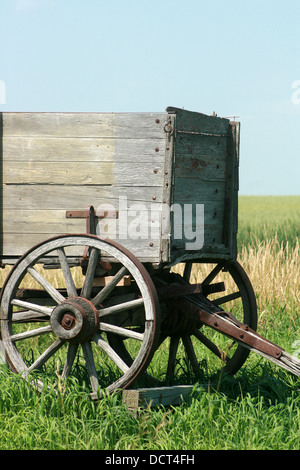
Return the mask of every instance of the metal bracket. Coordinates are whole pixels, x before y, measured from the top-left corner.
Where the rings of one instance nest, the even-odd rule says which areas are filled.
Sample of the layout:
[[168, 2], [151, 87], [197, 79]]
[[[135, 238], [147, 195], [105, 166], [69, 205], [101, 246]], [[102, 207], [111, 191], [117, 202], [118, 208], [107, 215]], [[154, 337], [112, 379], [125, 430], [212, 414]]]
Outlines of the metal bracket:
[[[113, 219], [117, 219], [119, 215], [119, 211], [107, 211], [103, 210], [95, 211], [94, 206], [88, 206], [86, 210], [79, 210], [71, 211], [73, 210], [66, 211], [66, 218], [73, 218], [86, 219], [86, 231], [87, 235], [96, 235], [96, 227], [97, 223], [96, 218], [99, 219], [108, 218]], [[85, 248], [82, 261], [86, 260], [88, 256], [88, 248]]]
[[87, 210], [79, 210], [71, 211], [73, 210], [66, 211], [66, 218], [82, 218], [86, 219], [86, 230], [87, 234], [96, 234], [96, 218], [100, 219], [107, 218], [112, 219], [116, 219], [120, 216], [118, 211], [104, 211], [106, 210], [95, 211], [94, 206], [88, 206]]

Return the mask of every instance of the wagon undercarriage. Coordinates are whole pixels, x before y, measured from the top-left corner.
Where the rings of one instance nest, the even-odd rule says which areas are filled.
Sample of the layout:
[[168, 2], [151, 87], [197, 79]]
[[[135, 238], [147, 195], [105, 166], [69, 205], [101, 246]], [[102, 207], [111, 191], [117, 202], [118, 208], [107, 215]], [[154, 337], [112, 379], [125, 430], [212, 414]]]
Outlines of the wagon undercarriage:
[[[131, 254], [115, 242], [88, 235], [76, 235], [53, 238], [32, 249], [18, 261], [10, 273], [2, 292], [1, 334], [8, 364], [15, 372], [33, 380], [39, 388], [43, 387], [45, 378], [55, 381], [58, 373], [63, 377], [83, 375], [84, 379], [90, 382], [92, 397], [96, 400], [104, 387], [110, 392], [131, 386], [143, 375], [155, 353], [167, 342], [165, 369], [158, 377], [151, 377], [150, 367], [146, 373], [149, 384], [170, 384], [177, 380], [179, 348], [182, 343], [194, 380], [200, 377], [204, 348], [211, 355], [214, 365], [212, 369], [222, 368], [232, 375], [239, 370], [252, 350], [299, 376], [299, 364], [284, 351], [256, 333], [256, 308], [255, 297], [246, 274], [238, 263], [221, 261], [214, 265], [202, 283], [192, 284], [188, 282], [192, 263], [186, 263], [182, 276], [167, 269], [159, 270], [151, 277], [143, 265]], [[73, 271], [68, 262], [67, 250], [74, 245], [88, 251], [85, 274], [80, 287], [75, 282]], [[63, 274], [64, 286], [56, 287], [46, 279], [48, 270], [41, 270], [40, 260], [50, 255], [55, 256], [60, 260], [60, 267]], [[95, 277], [103, 252], [115, 258], [113, 276], [99, 278]], [[223, 309], [228, 303], [239, 302], [239, 319]], [[39, 287], [34, 289], [23, 288], [22, 283], [26, 275], [32, 278]], [[215, 282], [223, 274], [227, 276], [227, 280]], [[31, 344], [30, 350], [25, 346], [29, 340]], [[207, 328], [217, 334], [207, 333]]]

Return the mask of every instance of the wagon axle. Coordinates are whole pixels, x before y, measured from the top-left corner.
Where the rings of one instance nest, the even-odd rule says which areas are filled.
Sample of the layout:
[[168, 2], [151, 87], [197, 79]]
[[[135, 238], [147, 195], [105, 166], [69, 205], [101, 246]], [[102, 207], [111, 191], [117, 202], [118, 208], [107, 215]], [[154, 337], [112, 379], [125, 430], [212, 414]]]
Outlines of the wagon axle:
[[62, 325], [64, 329], [69, 330], [75, 327], [76, 323], [76, 316], [71, 313], [65, 313], [62, 318], [61, 321], [61, 325]]

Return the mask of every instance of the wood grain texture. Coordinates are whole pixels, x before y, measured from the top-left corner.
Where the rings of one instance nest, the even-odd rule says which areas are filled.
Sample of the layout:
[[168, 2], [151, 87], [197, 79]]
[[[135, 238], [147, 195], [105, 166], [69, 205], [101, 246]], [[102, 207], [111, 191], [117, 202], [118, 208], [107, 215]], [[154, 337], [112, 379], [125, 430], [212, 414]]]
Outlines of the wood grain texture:
[[[69, 113], [4, 113], [3, 124], [3, 183], [1, 187], [3, 192], [3, 252], [7, 255], [19, 256], [33, 245], [52, 236], [67, 233], [82, 233], [86, 231], [85, 220], [65, 219], [66, 210], [85, 210], [89, 206], [111, 208], [119, 211], [120, 198], [126, 198], [123, 207], [152, 212], [149, 205], [158, 204], [162, 201], [164, 174], [165, 150], [165, 137], [164, 126], [167, 115], [146, 113], [137, 114]], [[160, 259], [160, 240], [149, 246], [148, 225], [141, 232], [141, 241], [137, 244], [136, 240], [126, 240], [122, 235], [122, 243], [144, 260], [155, 261]], [[112, 235], [109, 225], [104, 236], [118, 237], [118, 226]], [[127, 224], [133, 223], [134, 213], [129, 213]], [[141, 222], [143, 218], [137, 211], [136, 215]], [[155, 224], [159, 225], [160, 219], [156, 216]]]

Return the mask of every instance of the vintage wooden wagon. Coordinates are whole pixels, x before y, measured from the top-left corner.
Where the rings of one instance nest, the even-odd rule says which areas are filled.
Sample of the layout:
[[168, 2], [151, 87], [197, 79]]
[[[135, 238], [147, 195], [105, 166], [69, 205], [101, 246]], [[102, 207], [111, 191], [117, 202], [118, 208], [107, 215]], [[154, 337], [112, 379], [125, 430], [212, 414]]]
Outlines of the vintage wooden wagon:
[[[188, 361], [187, 367], [197, 380], [201, 364], [213, 372], [219, 367], [231, 373], [237, 372], [244, 363], [251, 349], [299, 375], [298, 366], [285, 351], [255, 333], [257, 322], [256, 300], [250, 281], [237, 260], [239, 133], [239, 122], [170, 107], [162, 114], [144, 113], [105, 114], [101, 113], [4, 113], [0, 115], [1, 212], [0, 255], [2, 266], [12, 266], [1, 291], [1, 342], [7, 362], [14, 371], [42, 386], [46, 377], [55, 380], [58, 372], [65, 378], [73, 374], [80, 380], [90, 382], [92, 398], [97, 398], [104, 387], [110, 392], [131, 387], [145, 371], [156, 351], [167, 352], [165, 368], [159, 377], [152, 377], [159, 383], [180, 379], [182, 348]], [[211, 354], [212, 364], [207, 365], [207, 351]], [[151, 378], [151, 366], [146, 375]]]

